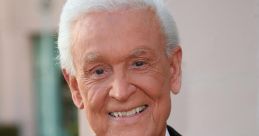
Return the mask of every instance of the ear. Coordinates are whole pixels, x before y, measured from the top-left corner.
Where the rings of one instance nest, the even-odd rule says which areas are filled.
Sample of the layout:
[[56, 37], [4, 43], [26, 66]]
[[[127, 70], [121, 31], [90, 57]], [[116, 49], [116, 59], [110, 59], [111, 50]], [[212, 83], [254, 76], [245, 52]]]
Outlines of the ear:
[[170, 69], [171, 79], [170, 83], [171, 85], [171, 89], [172, 93], [176, 94], [179, 93], [181, 86], [181, 71], [182, 55], [182, 50], [180, 46], [175, 47], [173, 50], [172, 49], [171, 55], [169, 59], [170, 59]]
[[84, 104], [83, 101], [82, 96], [78, 87], [78, 83], [76, 77], [67, 72], [66, 69], [62, 69], [62, 73], [70, 89], [71, 95], [72, 95], [72, 99], [77, 108], [82, 109], [84, 108]]

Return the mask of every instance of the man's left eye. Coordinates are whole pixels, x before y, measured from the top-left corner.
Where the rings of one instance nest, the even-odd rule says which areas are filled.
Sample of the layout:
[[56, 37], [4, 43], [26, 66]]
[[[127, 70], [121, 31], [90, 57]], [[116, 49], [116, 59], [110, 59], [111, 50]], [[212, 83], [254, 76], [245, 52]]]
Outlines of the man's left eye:
[[144, 61], [135, 61], [133, 64], [133, 66], [139, 68], [137, 67], [142, 67], [147, 63]]
[[138, 66], [143, 66], [145, 63], [142, 61], [137, 61], [136, 63], [135, 61], [135, 66], [140, 67]]

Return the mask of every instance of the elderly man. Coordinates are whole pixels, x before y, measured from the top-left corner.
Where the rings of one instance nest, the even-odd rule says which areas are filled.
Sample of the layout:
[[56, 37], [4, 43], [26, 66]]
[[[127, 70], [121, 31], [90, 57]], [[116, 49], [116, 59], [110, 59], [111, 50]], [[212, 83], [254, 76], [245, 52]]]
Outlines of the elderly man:
[[68, 0], [65, 5], [62, 12], [60, 23], [58, 46], [60, 53], [60, 58], [63, 74], [70, 88], [74, 104], [80, 109], [83, 109], [91, 127], [97, 136], [178, 136], [179, 134], [166, 124], [171, 110], [171, 102], [170, 91], [174, 94], [178, 94], [181, 84], [181, 60], [182, 52], [179, 45], [176, 27], [173, 19], [169, 12], [164, 6], [162, 0]]

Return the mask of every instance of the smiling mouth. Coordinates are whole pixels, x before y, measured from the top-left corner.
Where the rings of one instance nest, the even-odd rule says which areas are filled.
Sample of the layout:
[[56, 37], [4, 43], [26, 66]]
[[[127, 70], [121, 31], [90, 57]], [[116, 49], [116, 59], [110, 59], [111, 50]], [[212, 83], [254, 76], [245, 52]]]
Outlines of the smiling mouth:
[[115, 118], [124, 117], [131, 117], [141, 113], [147, 109], [148, 105], [142, 105], [144, 106], [140, 106], [128, 111], [114, 112], [110, 112], [109, 115]]

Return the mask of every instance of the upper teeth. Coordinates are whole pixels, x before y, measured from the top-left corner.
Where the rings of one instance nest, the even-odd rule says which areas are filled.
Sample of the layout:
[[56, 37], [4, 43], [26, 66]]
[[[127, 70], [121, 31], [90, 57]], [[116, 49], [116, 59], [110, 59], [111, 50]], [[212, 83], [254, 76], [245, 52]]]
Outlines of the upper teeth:
[[129, 111], [121, 112], [114, 112], [108, 113], [114, 117], [127, 117], [132, 116], [143, 111], [145, 111], [143, 110], [147, 107], [145, 105], [143, 106], [141, 106], [133, 109]]

